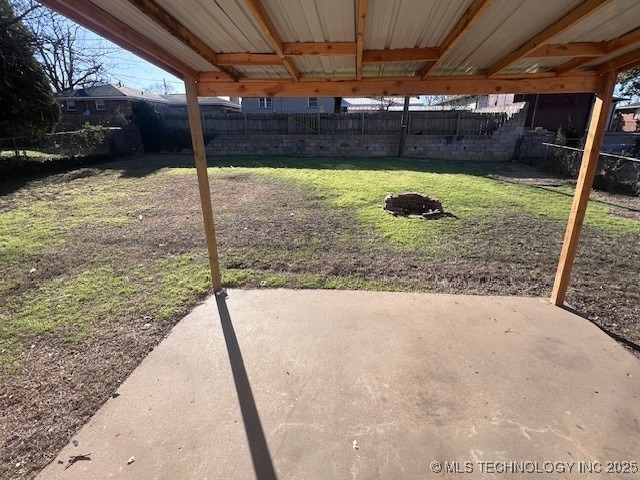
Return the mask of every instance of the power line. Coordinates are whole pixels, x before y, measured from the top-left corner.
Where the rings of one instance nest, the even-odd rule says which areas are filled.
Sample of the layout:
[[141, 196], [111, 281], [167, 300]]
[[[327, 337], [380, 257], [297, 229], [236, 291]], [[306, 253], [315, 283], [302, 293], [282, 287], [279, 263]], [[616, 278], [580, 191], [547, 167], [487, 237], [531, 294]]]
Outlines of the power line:
[[120, 77], [134, 79], [147, 81], [151, 81], [161, 83], [163, 82], [175, 84], [183, 84], [183, 82], [179, 81], [175, 81], [162, 79], [152, 78], [145, 78], [137, 76], [132, 76], [124, 74], [112, 74], [115, 78]]

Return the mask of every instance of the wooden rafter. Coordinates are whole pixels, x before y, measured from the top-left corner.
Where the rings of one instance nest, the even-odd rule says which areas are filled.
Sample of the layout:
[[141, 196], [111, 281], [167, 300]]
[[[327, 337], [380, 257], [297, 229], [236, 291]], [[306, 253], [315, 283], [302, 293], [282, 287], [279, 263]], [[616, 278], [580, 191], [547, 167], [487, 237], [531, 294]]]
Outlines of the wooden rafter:
[[[637, 28], [608, 42], [607, 41], [606, 53], [611, 54], [626, 48], [632, 45], [640, 43], [640, 28]], [[555, 69], [558, 75], [565, 75], [570, 74], [581, 67], [593, 61], [596, 57], [587, 57], [580, 59], [574, 59], [564, 63]]]
[[364, 49], [364, 38], [366, 23], [366, 17], [368, 4], [368, 0], [358, 0], [358, 4], [356, 24], [356, 76], [357, 80], [362, 80], [362, 75], [363, 55]]
[[607, 52], [611, 53], [616, 51], [622, 49], [640, 42], [640, 27], [627, 33], [608, 42], [607, 48]]
[[[368, 50], [363, 51], [363, 63], [386, 63], [420, 61], [435, 61], [438, 57], [438, 50], [434, 48], [408, 48], [402, 49]], [[356, 43], [283, 43], [283, 50], [286, 56], [315, 56], [319, 55], [336, 56], [356, 56]], [[279, 65], [283, 64], [278, 54], [243, 53], [230, 53], [224, 54], [218, 53], [217, 58], [218, 65], [224, 66]]]
[[640, 67], [640, 59], [639, 59], [635, 61], [627, 64], [623, 67], [616, 71], [618, 72], [618, 73], [623, 71]]
[[179, 77], [186, 75], [197, 78], [198, 72], [194, 69], [118, 19], [88, 0], [41, 0], [41, 3], [91, 30], [139, 56]]
[[282, 61], [278, 55], [274, 54], [239, 53], [233, 53], [229, 54], [217, 54], [217, 64], [223, 66], [282, 66]]
[[451, 76], [434, 76], [424, 81], [414, 77], [365, 78], [361, 80], [329, 81], [325, 79], [303, 79], [299, 82], [279, 79], [241, 79], [237, 82], [221, 82], [209, 74], [202, 72], [198, 86], [199, 95], [206, 96], [289, 97], [320, 96], [371, 96], [375, 95], [396, 96], [434, 94], [480, 94], [501, 92], [518, 93], [568, 93], [593, 92], [597, 90], [600, 84], [600, 76], [593, 74], [559, 78], [557, 77], [537, 76], [528, 78], [516, 75], [506, 75], [501, 78], [489, 78], [485, 75]]
[[605, 73], [618, 70], [624, 70], [629, 68], [633, 65], [637, 64], [640, 59], [640, 48], [639, 48], [632, 51], [605, 62], [597, 66], [596, 69], [599, 73]]
[[594, 14], [599, 10], [615, 0], [585, 0], [585, 1], [558, 20], [549, 26], [519, 47], [489, 67], [487, 72], [490, 77], [495, 75], [519, 60], [525, 57], [531, 52], [535, 50], [569, 29], [589, 16]]
[[237, 80], [237, 73], [222, 66], [217, 63], [217, 54], [198, 37], [194, 34], [160, 6], [156, 4], [154, 0], [127, 0], [134, 6], [152, 20], [184, 44], [197, 53], [225, 75], [234, 80]]
[[404, 49], [367, 50], [363, 51], [363, 63], [386, 63], [401, 62], [424, 61], [436, 61], [439, 57], [439, 50], [436, 48], [406, 48]]
[[300, 73], [295, 65], [290, 59], [285, 56], [284, 49], [284, 45], [272, 21], [267, 14], [260, 0], [245, 0], [246, 3], [250, 8], [260, 28], [267, 39], [289, 73], [294, 81], [298, 81], [300, 77]]
[[343, 56], [352, 56], [356, 55], [356, 43], [352, 42], [305, 42], [301, 43], [283, 43], [283, 49], [285, 56], [311, 56], [320, 55]]
[[579, 57], [570, 60], [556, 67], [553, 72], [559, 76], [563, 76], [571, 74], [580, 67], [592, 61], [598, 57]]
[[445, 39], [439, 47], [439, 58], [433, 62], [429, 62], [419, 71], [418, 75], [423, 79], [438, 65], [441, 59], [447, 55], [472, 27], [491, 4], [493, 0], [474, 0], [469, 7], [454, 26]]
[[607, 54], [608, 42], [575, 42], [577, 43], [559, 44], [549, 44], [543, 45], [533, 50], [526, 55], [526, 57], [533, 57], [537, 58], [550, 57], [595, 57]]

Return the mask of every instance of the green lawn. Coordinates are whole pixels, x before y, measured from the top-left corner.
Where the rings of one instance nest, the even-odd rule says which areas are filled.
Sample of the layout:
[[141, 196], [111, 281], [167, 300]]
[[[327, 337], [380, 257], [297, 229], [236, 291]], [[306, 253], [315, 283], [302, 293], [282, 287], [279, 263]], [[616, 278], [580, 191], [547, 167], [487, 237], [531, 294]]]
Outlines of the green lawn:
[[[66, 429], [48, 441], [47, 456], [32, 465], [35, 470], [58, 449], [174, 324], [211, 290], [194, 168], [190, 156], [146, 156], [36, 180], [1, 184], [0, 218], [0, 402], [5, 392], [21, 392], [21, 401], [12, 406], [5, 428], [0, 477], [20, 478], [29, 474], [12, 469], [19, 459], [42, 449], [42, 437], [49, 427], [62, 421]], [[550, 291], [573, 192], [570, 186], [527, 185], [516, 183], [529, 172], [515, 164], [382, 159], [270, 158], [212, 158], [210, 172], [224, 285], [235, 287], [339, 288], [546, 296]], [[640, 340], [640, 305], [637, 207], [617, 207], [606, 199], [590, 202], [569, 301], [599, 324], [638, 344]], [[393, 217], [380, 209], [386, 194], [415, 191], [438, 197], [452, 216], [430, 221]], [[75, 372], [61, 384], [54, 381], [49, 365]], [[66, 405], [66, 392], [71, 392], [83, 407]]]
[[[6, 355], [0, 357], [5, 367], [15, 355], [7, 353], [19, 340], [62, 332], [66, 341], [83, 340], [97, 322], [127, 321], [138, 311], [154, 318], [168, 319], [180, 305], [192, 302], [207, 291], [208, 274], [202, 261], [203, 245], [195, 244], [168, 257], [142, 252], [132, 244], [132, 238], [145, 233], [136, 227], [139, 215], [160, 223], [164, 207], [157, 188], [172, 190], [173, 177], [193, 177], [193, 169], [180, 167], [166, 168], [142, 177], [120, 175], [118, 168], [67, 182], [35, 182], [11, 194], [0, 216], [0, 263], [7, 274], [0, 281], [0, 290], [4, 305], [0, 313], [0, 345]], [[508, 172], [514, 167], [508, 164], [379, 159], [259, 159], [249, 158], [224, 159], [224, 166], [209, 169], [215, 191], [217, 180], [230, 176], [249, 176], [261, 182], [275, 181], [279, 187], [310, 190], [330, 208], [353, 215], [358, 223], [353, 230], [340, 232], [344, 242], [357, 241], [355, 231], [364, 229], [379, 242], [388, 242], [388, 248], [404, 252], [419, 252], [431, 261], [444, 261], [473, 256], [479, 242], [467, 230], [470, 221], [478, 234], [509, 217], [527, 217], [532, 221], [553, 220], [564, 223], [571, 205], [571, 187], [540, 188], [498, 181], [488, 176]], [[398, 290], [421, 289], [404, 278], [389, 282], [346, 275], [330, 278], [305, 271], [297, 272], [274, 269], [235, 268], [227, 266], [222, 280], [228, 287], [262, 282], [268, 286], [372, 288]], [[431, 221], [410, 220], [385, 214], [380, 209], [385, 194], [417, 190], [441, 198], [446, 210], [458, 217]], [[48, 266], [45, 257], [54, 256], [84, 240], [89, 230], [122, 231], [123, 237], [101, 249], [85, 244], [81, 246], [86, 261], [52, 275], [42, 275], [36, 265]], [[610, 205], [591, 201], [585, 225], [610, 236], [639, 235], [640, 222], [612, 215]], [[141, 263], [123, 269], [118, 250], [128, 249]], [[323, 242], [319, 240], [314, 244], [297, 243], [295, 247], [298, 255], [311, 255]], [[227, 265], [225, 255], [250, 257], [253, 253], [239, 246], [230, 252], [222, 250], [223, 265]], [[297, 214], [310, 215], [303, 204]], [[187, 234], [199, 236], [198, 225]], [[134, 307], [127, 300], [132, 297], [137, 299]], [[293, 255], [288, 247], [283, 255]], [[194, 189], [191, 179], [185, 185]]]

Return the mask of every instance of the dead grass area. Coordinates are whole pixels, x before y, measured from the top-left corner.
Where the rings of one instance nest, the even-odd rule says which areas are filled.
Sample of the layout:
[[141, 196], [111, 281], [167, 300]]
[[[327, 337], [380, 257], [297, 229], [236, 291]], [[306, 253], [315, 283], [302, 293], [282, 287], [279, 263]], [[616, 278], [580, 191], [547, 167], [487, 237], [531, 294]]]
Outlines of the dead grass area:
[[[143, 157], [18, 184], [4, 183], [0, 192], [0, 262], [5, 276], [0, 282], [0, 478], [32, 479], [114, 391], [152, 348], [168, 333], [173, 325], [210, 291], [195, 174], [189, 156]], [[550, 292], [566, 221], [550, 210], [539, 212], [508, 203], [492, 208], [486, 192], [517, 188], [502, 180], [524, 177], [522, 172], [502, 171], [503, 179], [491, 179], [493, 166], [455, 166], [451, 183], [469, 182], [464, 198], [483, 198], [487, 208], [456, 202], [454, 189], [439, 195], [447, 210], [459, 216], [430, 222], [391, 217], [379, 207], [384, 197], [375, 192], [337, 201], [341, 188], [319, 188], [319, 179], [335, 174], [335, 183], [351, 177], [385, 185], [400, 181], [398, 175], [377, 178], [388, 160], [345, 160], [321, 165], [309, 160], [228, 160], [210, 171], [224, 284], [236, 287], [349, 288], [459, 293], [544, 296]], [[636, 344], [640, 344], [640, 310], [638, 234], [633, 219], [607, 226], [586, 225], [568, 301], [598, 324]], [[407, 161], [398, 165], [415, 169], [406, 179], [406, 190], [438, 189], [434, 179], [451, 174], [445, 162], [426, 164]], [[570, 186], [549, 187], [530, 178], [517, 187], [534, 199], [539, 196], [554, 205], [565, 201]], [[604, 203], [633, 215], [637, 199], [598, 198], [597, 215], [608, 215]], [[415, 239], [407, 245], [388, 232], [403, 231]]]

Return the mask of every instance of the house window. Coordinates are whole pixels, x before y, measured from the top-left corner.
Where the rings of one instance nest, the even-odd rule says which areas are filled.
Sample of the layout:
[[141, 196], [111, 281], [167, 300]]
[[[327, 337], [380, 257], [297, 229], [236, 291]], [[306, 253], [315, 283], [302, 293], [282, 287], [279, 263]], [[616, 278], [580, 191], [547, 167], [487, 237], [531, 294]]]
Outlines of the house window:
[[76, 104], [75, 100], [67, 100], [66, 103], [66, 107], [68, 111], [76, 111]]
[[317, 108], [318, 106], [318, 98], [316, 97], [309, 97], [308, 100], [308, 107], [311, 108]]
[[272, 108], [272, 98], [264, 97], [263, 98], [259, 98], [259, 108], [263, 108], [268, 109]]
[[106, 105], [104, 100], [95, 100], [95, 106], [97, 111], [106, 111]]

